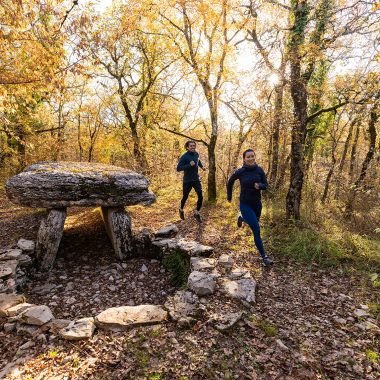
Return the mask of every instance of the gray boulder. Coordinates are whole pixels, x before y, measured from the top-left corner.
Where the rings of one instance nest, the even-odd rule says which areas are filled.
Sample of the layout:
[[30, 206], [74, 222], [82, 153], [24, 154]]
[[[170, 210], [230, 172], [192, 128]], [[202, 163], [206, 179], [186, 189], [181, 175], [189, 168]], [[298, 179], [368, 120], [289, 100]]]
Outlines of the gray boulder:
[[121, 206], [139, 204], [151, 204], [155, 199], [155, 195], [148, 190], [149, 182], [144, 176], [126, 169], [114, 166], [95, 163], [71, 162], [44, 162], [31, 165], [22, 172], [8, 180], [6, 184], [6, 194], [12, 202], [25, 206], [51, 208], [63, 208], [73, 206]]
[[188, 287], [193, 291], [199, 296], [205, 296], [210, 295], [214, 293], [216, 288], [216, 279], [215, 275], [202, 272], [198, 271], [194, 271], [190, 273], [188, 280]]

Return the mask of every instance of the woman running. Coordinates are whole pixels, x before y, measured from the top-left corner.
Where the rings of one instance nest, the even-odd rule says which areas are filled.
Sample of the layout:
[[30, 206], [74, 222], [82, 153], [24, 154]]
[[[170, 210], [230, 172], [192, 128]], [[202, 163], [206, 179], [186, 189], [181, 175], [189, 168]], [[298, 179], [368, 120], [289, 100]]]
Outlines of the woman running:
[[227, 200], [231, 203], [234, 182], [238, 179], [240, 180], [240, 206], [241, 216], [239, 215], [237, 223], [240, 228], [244, 220], [249, 225], [253, 233], [255, 244], [263, 260], [264, 266], [269, 266], [273, 265], [273, 261], [266, 255], [260, 233], [260, 228], [259, 221], [262, 209], [261, 196], [261, 190], [267, 190], [268, 184], [263, 169], [256, 164], [256, 157], [255, 152], [251, 149], [247, 149], [243, 154], [243, 159], [244, 163], [242, 167], [236, 170], [228, 180], [227, 189]]

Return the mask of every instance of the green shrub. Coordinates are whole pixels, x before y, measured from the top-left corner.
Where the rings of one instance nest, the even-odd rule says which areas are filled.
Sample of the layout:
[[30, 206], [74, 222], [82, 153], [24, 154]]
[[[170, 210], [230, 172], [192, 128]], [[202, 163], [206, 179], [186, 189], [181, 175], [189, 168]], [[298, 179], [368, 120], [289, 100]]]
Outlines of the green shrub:
[[186, 285], [190, 271], [190, 259], [188, 255], [182, 252], [172, 251], [163, 259], [163, 264], [164, 268], [168, 270], [170, 274], [170, 281], [173, 286], [178, 287], [182, 287]]

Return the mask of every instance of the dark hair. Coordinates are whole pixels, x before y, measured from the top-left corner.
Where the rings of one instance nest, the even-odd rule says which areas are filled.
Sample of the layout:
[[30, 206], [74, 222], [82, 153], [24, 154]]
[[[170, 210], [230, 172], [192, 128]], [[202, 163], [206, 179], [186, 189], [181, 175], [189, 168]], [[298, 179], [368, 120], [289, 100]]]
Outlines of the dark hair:
[[254, 154], [255, 155], [256, 155], [254, 151], [253, 149], [248, 149], [244, 151], [243, 154], [243, 159], [245, 159], [246, 154], [250, 152], [253, 152]]
[[189, 146], [191, 144], [189, 143], [194, 143], [196, 146], [196, 142], [193, 140], [190, 140], [186, 141], [186, 142], [184, 146], [186, 150]]

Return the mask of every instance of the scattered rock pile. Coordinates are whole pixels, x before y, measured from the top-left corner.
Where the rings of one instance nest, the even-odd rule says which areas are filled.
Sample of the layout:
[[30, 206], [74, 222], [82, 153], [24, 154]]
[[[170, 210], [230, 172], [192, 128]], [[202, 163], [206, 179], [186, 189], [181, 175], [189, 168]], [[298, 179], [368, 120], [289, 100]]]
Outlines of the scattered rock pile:
[[[213, 252], [213, 248], [194, 241], [190, 241], [175, 236], [179, 230], [174, 224], [155, 232], [145, 229], [134, 235], [133, 242], [135, 249], [139, 249], [141, 254], [151, 257], [161, 258], [172, 251], [186, 252], [189, 256], [191, 271], [188, 281], [188, 290], [177, 291], [173, 296], [168, 298], [164, 305], [145, 305], [113, 307], [105, 310], [94, 316], [73, 320], [56, 319], [48, 306], [27, 303], [24, 296], [16, 293], [18, 289], [22, 289], [22, 284], [25, 279], [26, 271], [21, 269], [32, 264], [34, 256], [34, 242], [21, 239], [18, 243], [16, 248], [3, 251], [0, 256], [2, 283], [3, 289], [0, 300], [0, 316], [7, 320], [3, 329], [8, 332], [14, 331], [18, 334], [47, 341], [46, 333], [69, 340], [77, 340], [91, 338], [97, 328], [114, 331], [123, 330], [135, 326], [162, 323], [167, 321], [169, 317], [183, 327], [192, 325], [204, 317], [207, 313], [207, 302], [205, 297], [219, 291], [232, 298], [236, 298], [248, 306], [255, 302], [255, 288], [256, 284], [248, 272], [240, 268], [233, 269], [233, 259], [227, 255], [222, 255], [218, 260], [207, 257], [198, 257], [199, 255], [208, 256]], [[214, 314], [208, 318], [221, 330], [229, 328], [241, 318], [243, 313], [226, 313]], [[50, 289], [41, 289], [46, 292]]]

